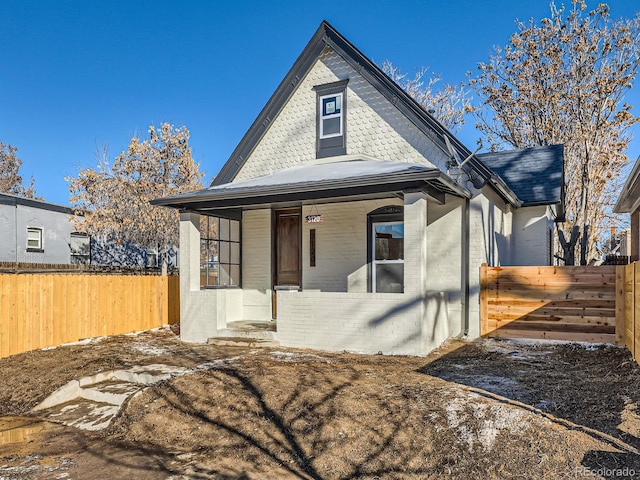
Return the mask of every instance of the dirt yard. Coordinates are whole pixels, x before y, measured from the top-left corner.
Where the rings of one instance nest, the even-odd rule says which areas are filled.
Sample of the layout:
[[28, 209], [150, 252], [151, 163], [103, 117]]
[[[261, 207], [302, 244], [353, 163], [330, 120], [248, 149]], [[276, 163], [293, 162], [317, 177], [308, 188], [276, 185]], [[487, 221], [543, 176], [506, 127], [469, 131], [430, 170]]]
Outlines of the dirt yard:
[[[611, 347], [587, 347], [575, 344], [555, 345], [522, 344], [505, 341], [450, 342], [426, 358], [374, 356], [282, 349], [247, 349], [182, 344], [169, 329], [129, 336], [118, 336], [0, 359], [0, 479], [81, 479], [128, 478], [143, 479], [317, 479], [458, 478], [463, 479], [640, 478], [640, 369], [625, 350]], [[114, 422], [105, 430], [92, 433], [42, 421], [28, 411], [67, 381], [106, 370], [159, 363], [190, 367], [207, 363], [208, 369], [156, 384], [130, 399]]]

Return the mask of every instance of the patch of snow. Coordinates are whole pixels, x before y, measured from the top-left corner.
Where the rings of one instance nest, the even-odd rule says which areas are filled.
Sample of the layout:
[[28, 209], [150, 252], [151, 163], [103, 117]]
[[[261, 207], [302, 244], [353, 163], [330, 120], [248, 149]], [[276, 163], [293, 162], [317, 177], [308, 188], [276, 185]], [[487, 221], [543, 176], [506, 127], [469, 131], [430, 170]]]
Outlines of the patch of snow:
[[309, 360], [317, 360], [329, 363], [332, 361], [325, 357], [319, 355], [304, 353], [290, 352], [276, 351], [272, 351], [271, 355], [275, 357], [276, 360], [284, 362], [293, 362]]
[[144, 343], [136, 342], [131, 345], [132, 349], [141, 353], [151, 355], [161, 355], [167, 353], [167, 349], [160, 347], [151, 345]]
[[163, 326], [161, 327], [157, 327], [147, 330], [137, 331], [129, 333], [123, 334], [121, 335], [126, 336], [134, 337], [145, 333], [152, 332], [158, 332], [158, 331], [170, 329], [170, 326]]
[[446, 415], [449, 428], [456, 429], [458, 435], [462, 442], [466, 443], [472, 453], [477, 442], [486, 451], [491, 451], [500, 432], [505, 430], [511, 433], [519, 434], [531, 428], [530, 422], [531, 418], [527, 413], [513, 406], [501, 404], [490, 404], [479, 402], [476, 394], [471, 393], [467, 396], [452, 398], [446, 408]]
[[462, 371], [464, 368], [457, 368], [457, 371], [443, 373], [438, 377], [444, 380], [470, 386], [491, 392], [503, 396], [510, 396], [520, 391], [520, 382], [513, 379], [497, 375], [484, 375], [476, 374], [471, 370]]
[[[586, 350], [597, 350], [603, 348], [625, 348], [623, 347], [617, 347], [616, 345], [608, 343], [598, 343], [581, 341], [563, 340], [559, 340], [529, 339], [522, 338], [518, 339], [506, 339], [498, 341], [491, 340], [491, 343], [500, 343], [511, 344], [515, 348], [520, 346], [544, 349], [547, 347], [551, 348], [557, 346], [561, 346], [574, 345], [579, 348], [583, 348]], [[550, 352], [544, 352], [545, 354]]]
[[[239, 355], [240, 356], [222, 358], [210, 362], [206, 362], [198, 365], [191, 370], [195, 372], [198, 371], [204, 371], [227, 366], [232, 365], [234, 362], [243, 358], [243, 355]], [[191, 373], [190, 371], [186, 373]]]
[[78, 341], [74, 342], [67, 343], [54, 346], [44, 347], [38, 350], [46, 351], [53, 350], [64, 346], [85, 345], [93, 343], [98, 343], [107, 338], [108, 337], [102, 336], [100, 337], [95, 337], [82, 339]]

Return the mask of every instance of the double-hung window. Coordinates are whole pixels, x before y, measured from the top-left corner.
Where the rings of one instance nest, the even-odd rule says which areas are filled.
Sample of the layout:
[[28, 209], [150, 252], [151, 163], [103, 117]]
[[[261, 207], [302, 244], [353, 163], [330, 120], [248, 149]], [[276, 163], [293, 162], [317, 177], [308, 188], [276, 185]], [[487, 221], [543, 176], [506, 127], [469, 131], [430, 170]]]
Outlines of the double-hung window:
[[373, 231], [372, 234], [373, 244], [372, 261], [372, 291], [380, 293], [402, 293], [404, 289], [404, 226], [403, 222], [379, 222], [372, 224]]
[[367, 258], [369, 278], [369, 291], [376, 293], [404, 293], [404, 220], [403, 205], [387, 205], [367, 213]]
[[27, 250], [32, 252], [37, 251], [43, 251], [43, 240], [42, 235], [43, 231], [42, 228], [36, 227], [27, 227]]
[[338, 93], [336, 94], [321, 96], [320, 99], [320, 139], [342, 136], [343, 130], [343, 124], [342, 105], [343, 93]]
[[316, 86], [314, 88], [317, 98], [317, 137], [316, 154], [317, 158], [323, 158], [346, 154], [346, 133], [347, 103], [347, 92], [346, 88], [349, 80], [345, 79], [333, 83]]

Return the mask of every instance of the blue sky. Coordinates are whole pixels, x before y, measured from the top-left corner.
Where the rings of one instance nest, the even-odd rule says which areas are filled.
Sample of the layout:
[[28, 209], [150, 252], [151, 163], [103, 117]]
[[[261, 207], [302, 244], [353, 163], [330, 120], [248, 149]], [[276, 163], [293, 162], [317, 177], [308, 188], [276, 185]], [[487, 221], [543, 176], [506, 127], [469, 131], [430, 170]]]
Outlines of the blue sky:
[[[96, 165], [95, 150], [106, 142], [112, 159], [127, 146], [132, 135], [145, 135], [149, 125], [165, 122], [189, 127], [194, 158], [199, 162], [208, 182], [217, 173], [324, 18], [364, 53], [377, 63], [389, 59], [407, 73], [426, 65], [450, 84], [464, 81], [466, 72], [473, 71], [478, 61], [486, 61], [495, 45], [504, 45], [515, 28], [514, 19], [541, 18], [549, 14], [549, 0], [437, 1], [405, 1], [387, 2], [379, 0], [309, 2], [305, 0], [248, 2], [220, 1], [118, 1], [100, 2], [73, 0], [42, 1], [4, 0], [0, 1], [0, 140], [18, 147], [25, 184], [33, 174], [38, 194], [53, 203], [69, 204], [67, 176], [76, 176], [79, 169]], [[610, 0], [612, 18], [633, 16], [638, 10], [635, 0]], [[472, 149], [479, 136], [470, 117], [459, 138]], [[640, 112], [640, 85], [626, 98]], [[640, 154], [640, 137], [633, 140], [628, 156], [633, 160]]]

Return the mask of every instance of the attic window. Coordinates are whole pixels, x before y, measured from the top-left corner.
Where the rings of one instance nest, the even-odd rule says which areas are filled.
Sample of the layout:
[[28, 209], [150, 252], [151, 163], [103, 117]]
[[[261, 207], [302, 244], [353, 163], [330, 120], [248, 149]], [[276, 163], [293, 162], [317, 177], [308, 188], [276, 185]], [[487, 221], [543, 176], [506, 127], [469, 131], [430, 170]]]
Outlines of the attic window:
[[346, 122], [347, 102], [346, 87], [349, 80], [348, 79], [314, 87], [317, 97], [317, 140], [316, 144], [317, 158], [323, 158], [331, 156], [342, 155], [346, 154]]
[[343, 93], [329, 95], [320, 97], [321, 108], [320, 119], [320, 139], [342, 136], [342, 103]]

